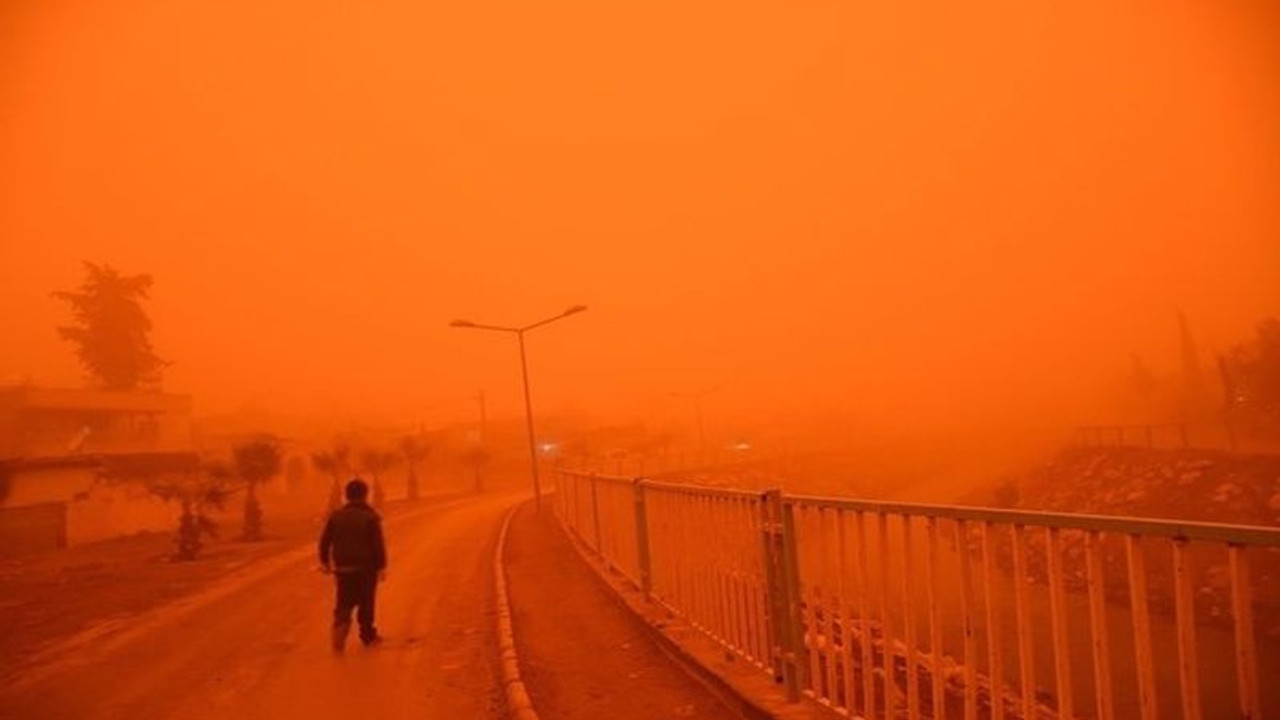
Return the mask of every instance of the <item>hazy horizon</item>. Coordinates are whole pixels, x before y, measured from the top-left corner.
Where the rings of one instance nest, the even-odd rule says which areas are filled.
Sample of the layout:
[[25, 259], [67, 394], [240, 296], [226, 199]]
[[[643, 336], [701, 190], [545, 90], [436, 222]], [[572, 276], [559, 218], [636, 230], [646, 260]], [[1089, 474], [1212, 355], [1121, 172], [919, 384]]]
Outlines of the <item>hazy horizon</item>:
[[1187, 314], [1205, 363], [1280, 308], [1280, 58], [1266, 4], [1178, 2], [1158, 9], [1090, 2], [1050, 8], [990, 0], [926, 17], [912, 9], [813, 3], [462, 5], [440, 8], [393, 2], [346, 8], [281, 1], [253, 5], [12, 3], [0, 12], [0, 325], [0, 379], [61, 386], [83, 381], [72, 350], [54, 331], [68, 316], [50, 292], [76, 286], [84, 259], [156, 277], [150, 308], [168, 390], [193, 393], [202, 414], [256, 409], [299, 415], [416, 418], [471, 414], [466, 396], [485, 388], [495, 417], [521, 412], [518, 363], [514, 338], [448, 328], [455, 317], [507, 325], [530, 322], [581, 302], [591, 309], [528, 336], [538, 411], [608, 418], [689, 417], [689, 401], [671, 396], [719, 386], [714, 411], [735, 419], [849, 417], [886, 426], [1083, 418], [1138, 353], [1159, 374], [1177, 371], [1177, 311]]

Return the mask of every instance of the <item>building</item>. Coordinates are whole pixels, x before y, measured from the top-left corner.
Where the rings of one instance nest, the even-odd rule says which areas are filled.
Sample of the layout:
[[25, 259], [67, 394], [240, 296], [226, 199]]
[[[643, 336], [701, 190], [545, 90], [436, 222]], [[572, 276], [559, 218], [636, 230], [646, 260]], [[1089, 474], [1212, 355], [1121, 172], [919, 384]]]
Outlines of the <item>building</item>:
[[45, 457], [63, 455], [128, 452], [147, 452], [188, 449], [191, 445], [191, 397], [183, 395], [92, 390], [50, 389], [21, 386], [0, 387], [0, 459], [16, 457]]
[[171, 394], [12, 387], [0, 387], [0, 553], [11, 554], [95, 541], [143, 531], [173, 529], [179, 509], [156, 496], [147, 483], [159, 474], [186, 475], [198, 472], [198, 458], [191, 446], [191, 397]]

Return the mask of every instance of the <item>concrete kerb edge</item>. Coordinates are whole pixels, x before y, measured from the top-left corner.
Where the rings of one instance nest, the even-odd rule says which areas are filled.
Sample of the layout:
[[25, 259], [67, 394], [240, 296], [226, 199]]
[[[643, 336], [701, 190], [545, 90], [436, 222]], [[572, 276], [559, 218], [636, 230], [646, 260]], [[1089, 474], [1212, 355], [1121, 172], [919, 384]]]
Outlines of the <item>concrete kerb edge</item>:
[[519, 505], [508, 510], [502, 524], [495, 550], [494, 567], [498, 640], [501, 665], [501, 677], [504, 688], [504, 697], [509, 713], [514, 720], [541, 720], [534, 709], [530, 697], [520, 675], [518, 654], [515, 645], [510, 605], [505, 574], [504, 551], [510, 522]]
[[666, 655], [689, 675], [702, 684], [727, 707], [747, 720], [812, 720], [816, 718], [826, 719], [832, 717], [831, 712], [806, 701], [772, 709], [745, 693], [700, 660], [677, 640], [666, 633], [647, 616], [641, 601], [631, 599], [617, 581], [610, 577], [607, 565], [583, 542], [562, 523], [557, 521], [557, 525], [568, 539], [570, 544], [616, 604], [641, 622], [646, 634]]

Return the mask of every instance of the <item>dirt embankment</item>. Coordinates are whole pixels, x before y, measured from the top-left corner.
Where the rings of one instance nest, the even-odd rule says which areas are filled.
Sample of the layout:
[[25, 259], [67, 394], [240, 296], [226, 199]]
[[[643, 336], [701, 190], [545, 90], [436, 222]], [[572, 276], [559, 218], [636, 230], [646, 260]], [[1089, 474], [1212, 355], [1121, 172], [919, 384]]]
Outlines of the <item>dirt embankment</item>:
[[[1239, 455], [1210, 451], [1167, 451], [1130, 448], [1070, 449], [1018, 479], [1000, 485], [968, 500], [975, 504], [1037, 510], [1280, 527], [1280, 455]], [[1207, 622], [1224, 622], [1232, 617], [1230, 569], [1226, 549], [1217, 543], [1191, 543], [1190, 552], [1197, 616]], [[1280, 548], [1250, 548], [1248, 555], [1258, 631], [1265, 637], [1280, 639]], [[1145, 543], [1150, 599], [1158, 610], [1172, 612], [1173, 565], [1166, 543]], [[1127, 603], [1127, 562], [1121, 538], [1103, 538], [1104, 573], [1109, 594]], [[1084, 533], [1067, 531], [1062, 534], [1067, 584], [1084, 587]], [[1042, 582], [1046, 574], [1043, 538], [1033, 533], [1029, 538], [1029, 574]]]
[[997, 488], [987, 503], [1029, 509], [1148, 517], [1239, 524], [1280, 526], [1280, 455], [1239, 455], [1210, 451], [1165, 451], [1130, 448], [1088, 449], [1065, 450], [1051, 461], [1014, 482]]

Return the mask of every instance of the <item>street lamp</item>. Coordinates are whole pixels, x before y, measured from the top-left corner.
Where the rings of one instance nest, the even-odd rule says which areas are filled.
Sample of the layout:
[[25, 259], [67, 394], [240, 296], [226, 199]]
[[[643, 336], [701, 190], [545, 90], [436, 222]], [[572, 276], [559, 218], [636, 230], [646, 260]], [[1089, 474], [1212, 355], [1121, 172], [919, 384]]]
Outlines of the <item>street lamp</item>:
[[455, 320], [450, 323], [450, 327], [506, 332], [516, 334], [519, 345], [525, 404], [527, 432], [536, 509], [540, 510], [540, 486], [535, 435], [524, 337], [525, 332], [586, 310], [586, 305], [575, 305], [556, 315], [525, 326], [511, 327], [482, 324], [464, 320]]

